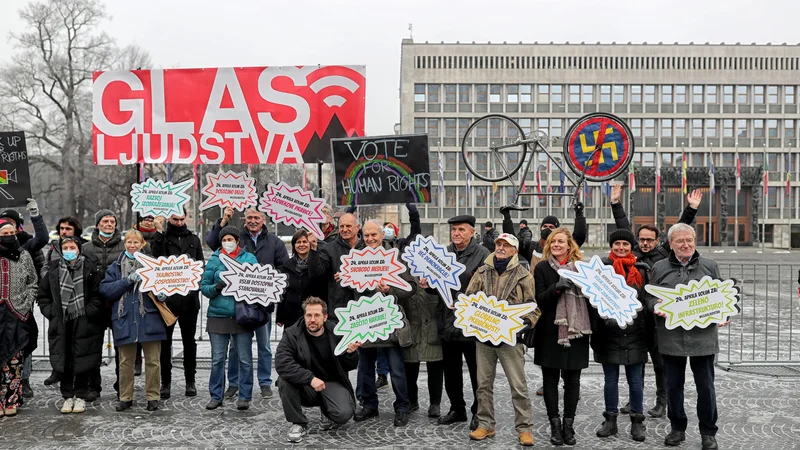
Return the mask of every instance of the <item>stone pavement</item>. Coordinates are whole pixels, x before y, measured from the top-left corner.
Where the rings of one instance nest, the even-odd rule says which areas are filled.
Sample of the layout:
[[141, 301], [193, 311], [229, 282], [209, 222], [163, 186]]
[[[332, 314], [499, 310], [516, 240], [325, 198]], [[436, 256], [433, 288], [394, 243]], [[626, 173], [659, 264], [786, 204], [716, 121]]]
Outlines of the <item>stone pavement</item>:
[[[290, 444], [285, 440], [289, 425], [283, 417], [279, 398], [263, 399], [256, 392], [250, 411], [239, 412], [229, 403], [219, 410], [207, 411], [204, 406], [208, 399], [208, 363], [201, 364], [197, 377], [199, 396], [192, 398], [183, 397], [183, 379], [178, 363], [175, 367], [173, 398], [161, 402], [161, 410], [151, 413], [144, 410], [143, 377], [137, 377], [135, 397], [137, 404], [132, 410], [121, 413], [114, 412], [113, 367], [103, 367], [104, 385], [103, 397], [81, 414], [59, 414], [61, 400], [57, 387], [44, 387], [43, 382], [50, 370], [46, 361], [37, 361], [32, 379], [36, 396], [21, 409], [17, 418], [0, 418], [0, 449], [58, 448], [236, 448], [357, 448], [361, 450], [395, 448], [461, 448], [494, 449], [519, 448], [513, 426], [513, 411], [507, 384], [499, 367], [495, 390], [495, 405], [498, 422], [496, 438], [481, 442], [469, 441], [467, 424], [440, 426], [426, 416], [428, 403], [424, 367], [419, 379], [421, 410], [413, 415], [408, 427], [393, 427], [392, 392], [390, 388], [380, 390], [380, 419], [359, 423], [350, 423], [327, 432], [318, 430], [318, 409], [305, 410], [311, 420], [310, 433], [301, 444]], [[721, 449], [800, 449], [800, 377], [777, 378], [718, 370], [716, 383], [719, 409], [719, 443]], [[647, 441], [637, 444], [628, 435], [630, 423], [621, 416], [619, 437], [599, 439], [594, 434], [602, 419], [603, 403], [603, 380], [600, 366], [593, 364], [583, 374], [581, 398], [576, 419], [577, 449], [661, 449], [669, 427], [667, 419], [647, 419]], [[533, 409], [535, 448], [550, 448], [543, 399], [533, 395]], [[701, 448], [696, 425], [694, 385], [687, 374], [687, 411], [690, 423], [686, 441], [679, 448]], [[528, 360], [526, 366], [529, 390], [533, 391], [541, 381], [539, 369]], [[652, 375], [647, 375], [645, 400], [654, 401], [654, 385]], [[442, 410], [447, 411], [446, 393]]]

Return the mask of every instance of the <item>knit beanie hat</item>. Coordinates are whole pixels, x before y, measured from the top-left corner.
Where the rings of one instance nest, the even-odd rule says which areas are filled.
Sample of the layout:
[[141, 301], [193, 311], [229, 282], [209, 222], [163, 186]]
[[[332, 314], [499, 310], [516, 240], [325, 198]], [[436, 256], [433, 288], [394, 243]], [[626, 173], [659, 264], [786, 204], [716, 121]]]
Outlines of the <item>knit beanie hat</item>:
[[98, 226], [100, 221], [105, 217], [110, 216], [114, 217], [115, 221], [117, 220], [116, 214], [112, 211], [107, 209], [102, 209], [98, 211], [97, 211], [95, 215], [95, 226]]
[[19, 212], [13, 209], [8, 209], [0, 213], [0, 218], [5, 218], [10, 219], [14, 221], [18, 228], [22, 228], [24, 221], [22, 217]]
[[80, 237], [76, 236], [68, 236], [60, 238], [60, 243], [59, 247], [63, 247], [63, 244], [67, 242], [74, 242], [78, 247], [79, 251], [83, 250], [82, 249], [82, 240]]
[[551, 216], [546, 216], [542, 221], [540, 226], [542, 226], [546, 224], [550, 224], [556, 227], [556, 228], [560, 227], [560, 223], [558, 219], [554, 216], [550, 215]]
[[617, 229], [609, 235], [609, 247], [613, 246], [613, 243], [620, 240], [629, 242], [632, 247], [635, 245], [635, 237], [631, 230], [625, 229]]
[[233, 226], [227, 226], [223, 228], [222, 228], [219, 234], [219, 237], [220, 243], [224, 237], [228, 235], [232, 235], [236, 240], [238, 242], [240, 238], [240, 230], [237, 228]]

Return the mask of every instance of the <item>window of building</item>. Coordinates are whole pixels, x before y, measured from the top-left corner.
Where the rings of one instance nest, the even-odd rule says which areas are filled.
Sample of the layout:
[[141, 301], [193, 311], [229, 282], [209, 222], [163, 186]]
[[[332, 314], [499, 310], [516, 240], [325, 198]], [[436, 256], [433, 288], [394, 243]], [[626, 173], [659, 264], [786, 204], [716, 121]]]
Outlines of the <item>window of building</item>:
[[687, 101], [686, 97], [687, 91], [687, 86], [683, 85], [679, 85], [675, 86], [675, 102], [678, 103], [686, 103]]
[[457, 130], [456, 123], [457, 125], [456, 119], [452, 118], [454, 119], [444, 119], [445, 123], [445, 137], [449, 137], [454, 138], [457, 136]]
[[445, 92], [445, 103], [455, 103], [456, 101], [456, 92], [457, 88], [455, 84], [446, 84], [445, 86], [444, 84]]
[[417, 134], [425, 134], [426, 131], [425, 126], [425, 119], [423, 118], [415, 118], [414, 121], [414, 133]]
[[631, 88], [631, 103], [642, 103], [642, 86], [640, 85], [632, 85]]
[[427, 99], [428, 103], [439, 103], [439, 95], [440, 85], [436, 84], [427, 84]]
[[499, 103], [501, 100], [502, 89], [502, 85], [498, 85], [494, 84], [490, 86], [490, 95], [489, 97], [490, 103]]
[[665, 85], [663, 86], [662, 87], [662, 98], [661, 102], [667, 104], [672, 103], [673, 97], [673, 87], [670, 85]]
[[655, 100], [656, 96], [655, 95], [656, 87], [653, 85], [646, 85], [645, 88], [645, 103], [651, 104], [656, 102]]
[[773, 138], [777, 138], [778, 136], [778, 120], [774, 119], [767, 120], [768, 137]]
[[703, 137], [703, 120], [701, 119], [692, 119], [692, 136], [695, 137]]
[[439, 118], [429, 118], [427, 121], [428, 126], [427, 127], [427, 132], [430, 138], [440, 137], [439, 130]]
[[757, 152], [751, 154], [752, 158], [752, 166], [755, 167], [762, 167], [764, 163], [763, 153], [759, 152]]
[[764, 94], [765, 94], [765, 90], [764, 86], [754, 86], [754, 103], [757, 104], [763, 104], [765, 103], [765, 99]]
[[654, 166], [655, 157], [655, 153], [647, 152], [646, 153], [642, 153], [642, 165], [651, 167]]
[[764, 120], [760, 119], [756, 119], [753, 121], [754, 127], [753, 125], [754, 131], [754, 137], [759, 138], [764, 137]]
[[623, 85], [615, 85], [614, 88], [614, 103], [624, 103], [625, 101], [625, 86]]
[[583, 102], [586, 103], [594, 103], [593, 85], [584, 85], [582, 86], [583, 96]]
[[532, 85], [526, 84], [522, 84], [524, 85], [520, 85], [520, 99], [521, 103], [531, 103], [532, 99]]
[[641, 119], [630, 119], [630, 126], [634, 137], [641, 137], [642, 135], [642, 126]]
[[580, 86], [578, 85], [569, 85], [569, 103], [579, 103], [580, 101]]
[[453, 208], [456, 206], [457, 192], [456, 186], [444, 186], [445, 202], [445, 207]]
[[563, 86], [561, 85], [553, 85], [551, 86], [552, 94], [552, 102], [555, 103], [563, 103]]
[[723, 103], [728, 104], [733, 104], [734, 102], [734, 86], [726, 85], [728, 86], [723, 86]]
[[549, 97], [549, 85], [539, 85], [538, 88], [538, 100], [537, 98], [538, 103], [548, 103], [550, 102]]
[[523, 130], [523, 134], [527, 136], [531, 133], [531, 127], [532, 119], [528, 118], [521, 118], [523, 119], [518, 119], [518, 123], [522, 129]]
[[734, 120], [732, 119], [723, 119], [723, 137], [733, 137], [734, 135]]
[[656, 137], [655, 122], [656, 124], [655, 119], [645, 119], [644, 122], [644, 136], [647, 137]]
[[458, 120], [459, 134], [459, 138], [462, 139], [465, 137], [467, 129], [468, 129], [471, 123], [471, 119], [467, 118], [459, 118]]
[[686, 125], [686, 119], [675, 119], [675, 136], [678, 137], [685, 137], [687, 136]]
[[736, 102], [739, 104], [745, 104], [749, 103], [748, 86], [736, 86], [737, 97]]
[[519, 101], [519, 85], [507, 85], [507, 103], [518, 103]]
[[737, 137], [746, 137], [748, 136], [748, 132], [747, 119], [737, 119], [736, 132]]
[[767, 156], [767, 170], [770, 171], [777, 171], [778, 169], [778, 154], [774, 153], [768, 153]]
[[778, 86], [768, 86], [767, 89], [768, 104], [778, 104]]
[[417, 103], [424, 103], [425, 101], [425, 85], [423, 84], [415, 84], [414, 87], [414, 101]]
[[476, 87], [476, 103], [488, 103], [488, 86], [484, 84], [477, 84]]
[[543, 131], [549, 135], [549, 127], [550, 123], [549, 119], [543, 119], [545, 118], [541, 119], [537, 119], [537, 129]]
[[796, 134], [795, 133], [795, 120], [793, 119], [785, 119], [784, 122], [785, 137], [788, 138], [794, 138]]
[[722, 158], [722, 166], [725, 167], [735, 167], [735, 162], [734, 153], [723, 153]]
[[696, 104], [703, 103], [703, 86], [698, 85], [694, 85], [693, 87], [692, 85], [692, 102]]
[[717, 102], [717, 86], [706, 86], [706, 103], [712, 104], [716, 104]]
[[787, 104], [794, 104], [795, 102], [795, 86], [784, 86], [784, 103]]
[[661, 136], [664, 137], [671, 137], [673, 136], [672, 125], [672, 119], [661, 119], [661, 131], [662, 129]]
[[601, 85], [600, 88], [600, 103], [611, 103], [611, 86], [609, 85]]
[[459, 103], [471, 103], [470, 97], [471, 91], [471, 85], [467, 84], [461, 84], [458, 86], [459, 94]]
[[479, 186], [474, 188], [475, 192], [475, 203], [477, 207], [488, 207], [488, 187], [484, 186]]
[[717, 136], [717, 120], [715, 119], [707, 119], [705, 120], [706, 126], [706, 137], [708, 137], [713, 138]]
[[551, 126], [551, 131], [550, 136], [553, 137], [562, 137], [563, 133], [563, 129], [562, 126], [563, 120], [561, 119], [552, 119]]

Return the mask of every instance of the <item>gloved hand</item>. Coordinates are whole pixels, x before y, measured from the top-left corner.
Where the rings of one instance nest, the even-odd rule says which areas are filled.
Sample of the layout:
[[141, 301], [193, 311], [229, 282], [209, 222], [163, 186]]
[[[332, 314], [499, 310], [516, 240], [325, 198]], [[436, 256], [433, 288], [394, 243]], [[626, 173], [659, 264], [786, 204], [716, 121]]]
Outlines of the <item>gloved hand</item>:
[[582, 202], [576, 202], [573, 208], [576, 214], [582, 214], [584, 210], [584, 206]]
[[167, 299], [167, 295], [163, 293], [160, 293], [156, 295], [156, 299], [161, 302], [163, 303]]
[[39, 215], [39, 211], [38, 204], [35, 199], [31, 198], [27, 198], [28, 202], [26, 206], [26, 208], [28, 211], [31, 217], [37, 216]]
[[414, 213], [418, 212], [417, 208], [415, 204], [415, 203], [408, 202], [405, 204], [409, 213]]
[[555, 289], [559, 291], [563, 291], [572, 287], [574, 283], [570, 280], [566, 278], [561, 278], [555, 285]]
[[226, 283], [224, 280], [220, 280], [215, 286], [215, 289], [219, 292], [221, 293], [224, 289], [227, 284]]
[[130, 283], [134, 283], [138, 282], [141, 278], [138, 273], [134, 272], [130, 274], [129, 274], [127, 278], [127, 279]]

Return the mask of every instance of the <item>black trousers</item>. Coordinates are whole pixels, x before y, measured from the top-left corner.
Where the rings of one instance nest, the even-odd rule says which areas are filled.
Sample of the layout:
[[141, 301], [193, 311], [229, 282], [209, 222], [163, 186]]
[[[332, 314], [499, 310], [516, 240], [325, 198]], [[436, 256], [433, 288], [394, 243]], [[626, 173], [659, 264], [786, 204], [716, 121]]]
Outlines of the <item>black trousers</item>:
[[[657, 404], [667, 406], [667, 397], [666, 384], [664, 370], [664, 360], [657, 348], [656, 348], [649, 351], [650, 357], [652, 362], [656, 384], [656, 388]], [[643, 381], [644, 379], [645, 369], [646, 365], [643, 365]]]
[[[440, 405], [443, 391], [444, 361], [437, 361], [435, 362], [426, 362], [426, 366], [428, 374], [427, 384], [429, 392], [429, 396], [430, 404]], [[420, 370], [421, 363], [405, 363], [406, 378], [408, 387], [409, 400], [412, 405], [418, 403], [418, 377]]]
[[559, 418], [559, 377], [564, 381], [564, 418], [574, 418], [580, 393], [580, 383], [581, 369], [573, 370], [566, 370], [542, 367], [543, 385], [543, 395], [548, 417], [548, 419]]
[[74, 355], [72, 351], [73, 345], [73, 328], [72, 324], [68, 322], [65, 326], [64, 345], [64, 358], [65, 362], [64, 367], [64, 371], [61, 375], [60, 390], [63, 398], [67, 399], [75, 397], [86, 399], [89, 391], [90, 372], [74, 373]]
[[[180, 325], [180, 330], [184, 353], [183, 361], [185, 381], [190, 384], [195, 382], [197, 352], [197, 347], [195, 337], [198, 315], [198, 311], [183, 311], [178, 317], [177, 323]], [[172, 350], [173, 334], [175, 326], [174, 324], [166, 329], [167, 340], [161, 341], [161, 355], [160, 359], [161, 375], [161, 381], [162, 385], [171, 385], [172, 376]]]
[[[690, 366], [693, 374], [697, 390], [697, 414], [699, 421], [699, 428], [701, 435], [715, 436], [718, 429], [716, 424], [718, 417], [714, 382], [715, 378], [714, 365], [714, 355], [688, 357]], [[663, 355], [668, 403], [668, 415], [673, 431], [686, 431], [688, 421], [684, 406], [684, 391], [686, 363], [687, 357]]]
[[442, 346], [444, 358], [444, 379], [445, 389], [451, 404], [450, 411], [461, 412], [466, 413], [466, 405], [463, 393], [463, 361], [466, 361], [469, 373], [473, 397], [473, 402], [470, 409], [473, 415], [477, 413], [477, 376], [476, 353], [476, 343], [468, 341], [443, 341]]
[[307, 425], [309, 421], [303, 412], [302, 407], [311, 407], [320, 406], [322, 412], [332, 421], [337, 424], [346, 424], [355, 413], [355, 403], [352, 392], [341, 383], [325, 381], [325, 389], [319, 392], [315, 391], [310, 385], [297, 385], [289, 383], [281, 379], [278, 384], [279, 393], [286, 420], [294, 424]]

